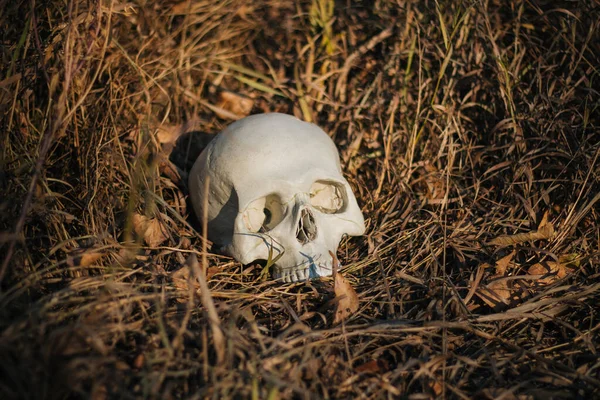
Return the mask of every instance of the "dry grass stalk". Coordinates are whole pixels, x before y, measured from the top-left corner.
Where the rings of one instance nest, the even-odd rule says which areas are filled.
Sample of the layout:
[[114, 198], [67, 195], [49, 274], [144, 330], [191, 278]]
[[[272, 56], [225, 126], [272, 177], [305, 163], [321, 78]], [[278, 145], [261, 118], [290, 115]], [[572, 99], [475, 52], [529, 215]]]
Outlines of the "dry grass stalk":
[[215, 350], [217, 355], [217, 365], [222, 365], [225, 359], [226, 343], [222, 330], [220, 320], [208, 287], [205, 274], [201, 269], [196, 257], [193, 253], [188, 259], [186, 266], [192, 270], [199, 283], [202, 302], [207, 312], [213, 337]]

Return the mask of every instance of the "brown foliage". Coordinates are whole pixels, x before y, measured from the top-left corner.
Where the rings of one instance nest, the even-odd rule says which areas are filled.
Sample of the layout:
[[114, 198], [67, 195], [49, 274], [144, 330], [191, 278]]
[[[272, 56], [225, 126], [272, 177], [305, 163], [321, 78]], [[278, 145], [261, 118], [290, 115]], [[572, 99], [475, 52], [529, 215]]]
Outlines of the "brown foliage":
[[[600, 277], [600, 156], [598, 68], [600, 64], [600, 16], [597, 2], [514, 1], [442, 2], [245, 1], [16, 1], [0, 5], [0, 258], [0, 398], [598, 398], [598, 372]], [[344, 239], [337, 255], [345, 266], [332, 295], [330, 278], [289, 285], [260, 278], [261, 266], [244, 265], [204, 250], [210, 245], [186, 205], [186, 175], [198, 154], [215, 134], [243, 114], [282, 111], [320, 124], [339, 146], [343, 168], [366, 217], [368, 231], [364, 237]], [[341, 324], [332, 324], [339, 309], [352, 311]]]

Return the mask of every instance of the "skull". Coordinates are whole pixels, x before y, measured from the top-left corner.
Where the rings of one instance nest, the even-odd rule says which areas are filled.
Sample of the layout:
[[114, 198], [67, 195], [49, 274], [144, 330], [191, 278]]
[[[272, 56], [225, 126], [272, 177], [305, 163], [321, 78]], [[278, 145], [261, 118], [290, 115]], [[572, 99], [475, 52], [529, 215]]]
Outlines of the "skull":
[[190, 173], [189, 182], [191, 201], [199, 219], [207, 212], [208, 237], [227, 254], [244, 264], [259, 260], [274, 262], [273, 273], [275, 278], [293, 282], [332, 274], [332, 259], [329, 252], [335, 253], [343, 235], [362, 235], [365, 229], [363, 217], [348, 183], [342, 175], [337, 149], [327, 134], [314, 124], [303, 122], [290, 115], [271, 113], [250, 116], [233, 123], [218, 135], [199, 156]]

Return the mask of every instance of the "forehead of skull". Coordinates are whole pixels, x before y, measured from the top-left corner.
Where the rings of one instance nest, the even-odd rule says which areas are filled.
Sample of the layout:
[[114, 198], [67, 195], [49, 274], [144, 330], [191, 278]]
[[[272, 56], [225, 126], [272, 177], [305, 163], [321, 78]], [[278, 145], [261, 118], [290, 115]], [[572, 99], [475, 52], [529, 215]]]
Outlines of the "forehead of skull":
[[265, 186], [289, 185], [310, 183], [311, 179], [341, 179], [339, 155], [333, 142], [326, 133], [314, 124], [303, 122], [290, 115], [271, 113], [248, 117], [234, 123], [220, 133], [213, 143], [209, 158], [209, 168], [216, 175], [238, 187], [256, 187], [257, 184]]

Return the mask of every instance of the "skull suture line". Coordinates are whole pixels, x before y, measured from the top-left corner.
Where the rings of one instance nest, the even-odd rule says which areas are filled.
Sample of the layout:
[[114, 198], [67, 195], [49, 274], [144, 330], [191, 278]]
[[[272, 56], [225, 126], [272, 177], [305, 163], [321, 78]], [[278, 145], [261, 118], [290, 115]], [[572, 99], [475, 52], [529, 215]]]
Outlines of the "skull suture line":
[[[326, 133], [314, 124], [303, 122], [290, 115], [273, 113], [250, 116], [233, 123], [218, 135], [199, 156], [190, 173], [189, 183], [191, 200], [197, 216], [202, 217], [204, 204], [208, 204], [208, 238], [223, 249], [222, 251], [244, 264], [259, 260], [278, 259], [273, 267], [274, 277], [290, 282], [332, 274], [332, 261], [328, 251], [335, 253], [343, 235], [362, 235], [365, 229], [363, 217], [348, 183], [342, 175], [337, 150], [333, 142]], [[208, 199], [205, 199], [205, 180], [209, 178]]]

